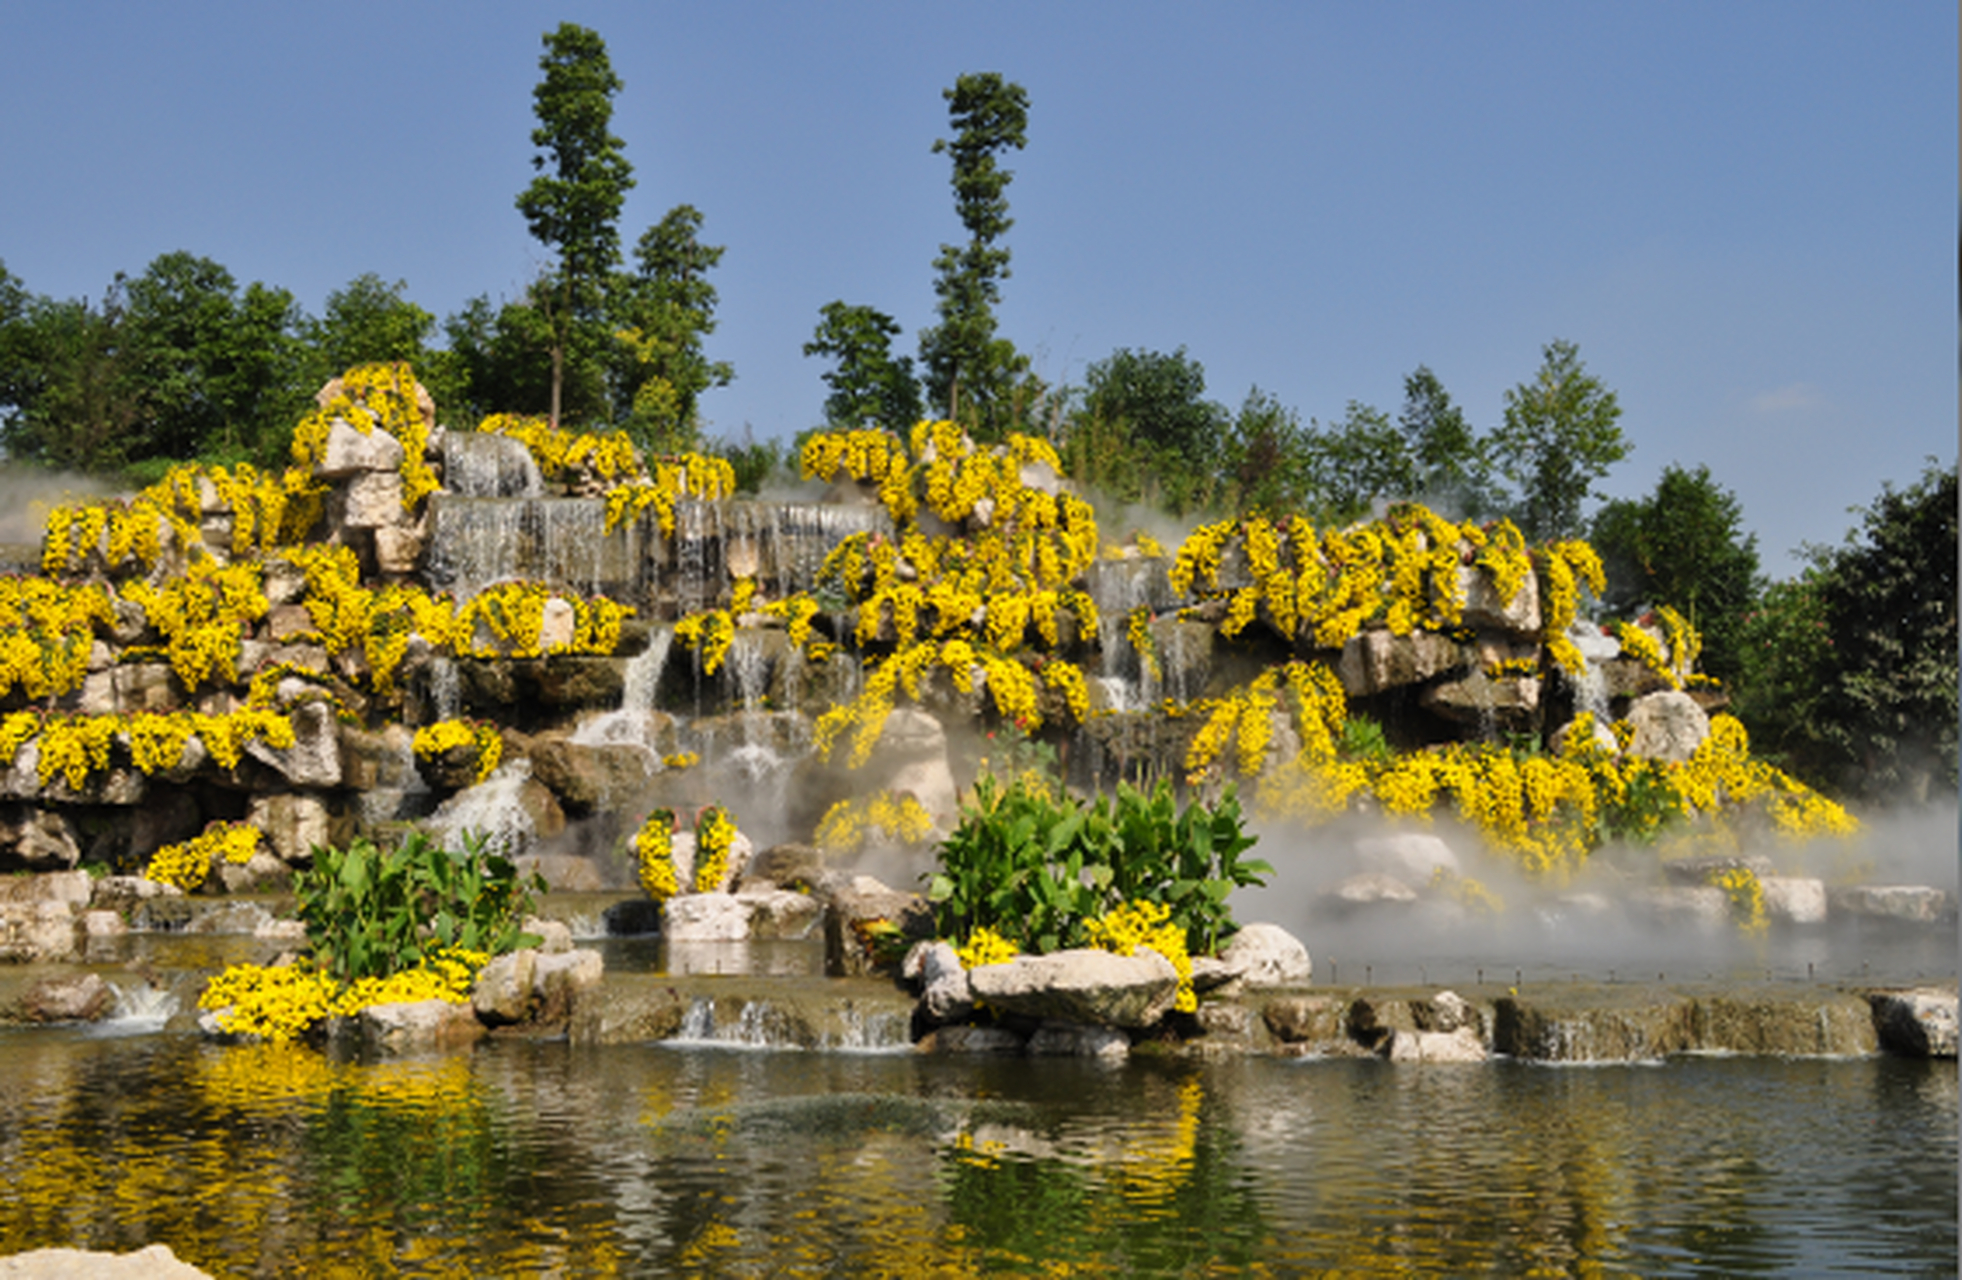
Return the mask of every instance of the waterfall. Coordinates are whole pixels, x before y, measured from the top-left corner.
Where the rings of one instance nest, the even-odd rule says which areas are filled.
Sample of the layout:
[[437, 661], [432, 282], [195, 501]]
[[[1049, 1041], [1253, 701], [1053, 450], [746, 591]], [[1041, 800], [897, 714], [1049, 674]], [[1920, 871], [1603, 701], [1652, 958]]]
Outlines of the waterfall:
[[605, 594], [630, 603], [643, 602], [643, 530], [637, 523], [608, 534], [603, 499], [524, 497], [465, 497], [443, 492], [432, 499], [431, 535], [424, 569], [432, 588], [449, 591], [460, 604], [494, 583], [511, 580], [542, 581], [585, 595]]
[[659, 684], [666, 667], [673, 639], [672, 627], [660, 624], [651, 631], [647, 648], [624, 664], [621, 707], [595, 716], [582, 723], [569, 738], [572, 743], [591, 746], [626, 745], [655, 749], [652, 714], [655, 709]]
[[459, 671], [454, 658], [444, 654], [435, 654], [429, 658], [427, 668], [427, 687], [433, 718], [437, 720], [455, 719], [460, 713], [461, 699]]
[[534, 497], [544, 495], [543, 480], [528, 448], [518, 440], [498, 434], [453, 431], [445, 434], [443, 446], [444, 488], [457, 496], [484, 498]]
[[144, 983], [140, 985], [128, 987], [112, 982], [110, 986], [115, 996], [110, 1014], [91, 1028], [92, 1035], [106, 1037], [149, 1034], [162, 1031], [169, 1019], [180, 1010], [178, 997], [170, 991]]
[[537, 838], [535, 823], [523, 803], [524, 785], [530, 781], [530, 762], [518, 760], [501, 765], [487, 780], [449, 797], [425, 823], [431, 834], [449, 848], [460, 849], [465, 832], [482, 833], [489, 851], [511, 859], [530, 853]]
[[1612, 719], [1604, 669], [1604, 663], [1620, 654], [1620, 644], [1614, 637], [1602, 633], [1597, 625], [1577, 621], [1570, 628], [1568, 634], [1585, 661], [1585, 671], [1575, 682], [1575, 713], [1592, 712], [1598, 725], [1607, 726]]

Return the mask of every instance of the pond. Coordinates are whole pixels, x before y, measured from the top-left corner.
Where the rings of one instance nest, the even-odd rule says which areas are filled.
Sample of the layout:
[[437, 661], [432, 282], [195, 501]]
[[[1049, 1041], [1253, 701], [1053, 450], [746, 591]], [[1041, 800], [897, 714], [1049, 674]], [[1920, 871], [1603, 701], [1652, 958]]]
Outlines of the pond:
[[1957, 1248], [1957, 1075], [1955, 1062], [1690, 1057], [1659, 1064], [1558, 1068], [1510, 1063], [1419, 1067], [1355, 1060], [959, 1060], [916, 1055], [496, 1041], [449, 1056], [367, 1063], [334, 1060], [306, 1048], [218, 1047], [175, 1032], [117, 1037], [47, 1030], [0, 1035], [0, 1254], [61, 1243], [123, 1252], [159, 1240], [213, 1275], [791, 1275], [1598, 1274], [1953, 1274]]

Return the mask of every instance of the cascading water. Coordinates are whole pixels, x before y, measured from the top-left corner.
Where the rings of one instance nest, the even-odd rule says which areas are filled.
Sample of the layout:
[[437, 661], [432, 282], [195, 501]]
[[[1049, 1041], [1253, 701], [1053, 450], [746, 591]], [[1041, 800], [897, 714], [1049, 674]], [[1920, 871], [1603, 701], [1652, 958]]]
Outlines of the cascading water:
[[673, 638], [673, 627], [659, 625], [651, 630], [646, 650], [627, 661], [623, 669], [623, 686], [621, 707], [588, 719], [570, 736], [573, 743], [592, 746], [625, 745], [655, 750], [653, 715], [659, 685], [670, 654]]
[[434, 719], [443, 720], [455, 719], [461, 712], [461, 695], [459, 669], [453, 658], [444, 654], [435, 654], [429, 658], [426, 670], [427, 691]]
[[1569, 629], [1569, 636], [1586, 663], [1584, 672], [1575, 682], [1575, 713], [1592, 712], [1597, 724], [1606, 726], [1612, 719], [1604, 667], [1605, 662], [1620, 654], [1620, 642], [1612, 636], [1603, 634], [1597, 625], [1577, 621]]
[[111, 983], [115, 1001], [108, 1017], [93, 1025], [92, 1034], [103, 1037], [150, 1034], [161, 1031], [167, 1022], [181, 1008], [178, 998], [172, 991], [147, 984], [126, 987], [118, 983]]
[[531, 852], [537, 839], [537, 829], [522, 797], [531, 772], [529, 760], [518, 760], [500, 766], [488, 779], [449, 798], [424, 823], [432, 835], [447, 847], [458, 848], [466, 832], [481, 833], [489, 851], [512, 859]]

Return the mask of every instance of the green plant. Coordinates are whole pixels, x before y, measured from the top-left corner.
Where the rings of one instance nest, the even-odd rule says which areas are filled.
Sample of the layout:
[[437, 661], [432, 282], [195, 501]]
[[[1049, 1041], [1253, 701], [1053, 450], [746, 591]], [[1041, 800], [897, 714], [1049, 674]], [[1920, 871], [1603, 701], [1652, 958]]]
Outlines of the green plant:
[[429, 955], [448, 947], [493, 954], [538, 944], [538, 937], [521, 932], [519, 923], [545, 885], [538, 875], [522, 876], [510, 860], [488, 852], [482, 833], [465, 832], [462, 851], [452, 852], [418, 831], [394, 849], [384, 849], [362, 837], [343, 848], [315, 848], [313, 866], [296, 877], [297, 914], [306, 927], [315, 958], [326, 972], [342, 983], [417, 967]]
[[1379, 722], [1365, 716], [1349, 715], [1342, 724], [1338, 752], [1343, 759], [1386, 764], [1392, 759], [1394, 753]]
[[1244, 832], [1238, 800], [1230, 790], [1218, 804], [1178, 806], [1168, 782], [1148, 794], [1127, 786], [1089, 803], [1057, 798], [1042, 784], [1023, 775], [1003, 784], [984, 773], [958, 827], [940, 847], [940, 870], [928, 876], [928, 894], [941, 937], [964, 937], [981, 928], [990, 928], [1025, 951], [1046, 952], [1089, 943], [1088, 922], [1126, 903], [1149, 902], [1165, 906], [1194, 954], [1212, 954], [1235, 927], [1226, 901], [1235, 888], [1262, 881], [1273, 869], [1265, 862], [1240, 857], [1256, 840]]

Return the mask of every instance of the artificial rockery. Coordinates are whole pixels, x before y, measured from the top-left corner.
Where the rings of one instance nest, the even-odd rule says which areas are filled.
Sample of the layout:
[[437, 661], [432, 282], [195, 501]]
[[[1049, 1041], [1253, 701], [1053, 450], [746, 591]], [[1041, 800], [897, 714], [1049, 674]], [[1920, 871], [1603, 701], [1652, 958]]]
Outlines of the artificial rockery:
[[[737, 501], [729, 465], [709, 457], [643, 458], [623, 435], [581, 435], [509, 415], [447, 431], [406, 365], [350, 369], [298, 426], [285, 471], [183, 466], [132, 499], [52, 510], [36, 563], [0, 583], [0, 863], [39, 870], [97, 863], [122, 895], [277, 886], [333, 849], [396, 846], [407, 829], [483, 834], [567, 888], [638, 879], [675, 935], [742, 936], [764, 916], [810, 919], [777, 899], [869, 849], [940, 850], [923, 902], [875, 886], [831, 904], [838, 949], [864, 961], [933, 931], [976, 973], [1008, 955], [1081, 946], [1157, 953], [1177, 972], [1175, 1003], [1190, 1008], [1194, 965], [1234, 935], [1225, 896], [1269, 870], [1243, 858], [1242, 806], [1259, 823], [1319, 825], [1366, 813], [1421, 830], [1441, 819], [1478, 832], [1486, 854], [1539, 881], [1562, 881], [1607, 840], [1704, 855], [1694, 873], [1744, 928], [1763, 927], [1768, 867], [1743, 845], [1850, 832], [1843, 810], [1757, 759], [1696, 664], [1696, 633], [1671, 611], [1605, 628], [1581, 620], [1602, 568], [1585, 542], [1528, 546], [1510, 523], [1455, 523], [1415, 504], [1343, 529], [1263, 516], [1202, 525], [1169, 551], [1141, 531], [1113, 540], [1037, 437], [979, 447], [951, 423], [818, 434], [800, 450], [803, 476], [827, 486], [822, 503]], [[1484, 910], [1494, 896], [1450, 857], [1434, 860], [1419, 891]], [[429, 946], [423, 965], [453, 999], [485, 951]]]

